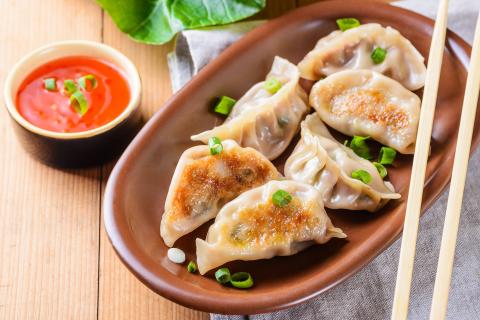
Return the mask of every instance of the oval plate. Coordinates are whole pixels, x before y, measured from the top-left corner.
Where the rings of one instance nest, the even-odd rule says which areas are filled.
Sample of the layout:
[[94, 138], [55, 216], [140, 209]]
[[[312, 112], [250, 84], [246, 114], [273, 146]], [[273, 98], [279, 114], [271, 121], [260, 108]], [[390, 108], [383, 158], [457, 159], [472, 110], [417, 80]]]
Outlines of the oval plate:
[[[344, 211], [327, 211], [335, 225], [343, 229], [348, 236], [348, 240], [335, 239], [324, 245], [315, 245], [297, 255], [250, 262], [234, 262], [227, 265], [233, 271], [249, 271], [254, 277], [256, 286], [246, 291], [221, 286], [215, 280], [211, 272], [205, 276], [187, 273], [186, 266], [170, 263], [166, 257], [166, 248], [158, 232], [166, 195], [175, 166], [182, 152], [195, 144], [188, 137], [219, 124], [223, 121], [208, 111], [214, 97], [224, 95], [238, 98], [251, 86], [264, 78], [276, 54], [296, 63], [314, 46], [317, 40], [336, 29], [335, 19], [341, 17], [358, 17], [363, 23], [376, 22], [394, 27], [410, 40], [423, 55], [427, 58], [433, 27], [433, 21], [412, 12], [377, 2], [353, 1], [335, 1], [320, 3], [295, 10], [254, 30], [229, 48], [205, 68], [183, 89], [166, 103], [142, 130], [125, 152], [115, 167], [108, 182], [104, 204], [104, 222], [111, 243], [124, 264], [146, 285], [159, 294], [185, 306], [205, 311], [226, 314], [248, 314], [269, 312], [297, 304], [326, 290], [352, 275], [390, 245], [401, 233], [405, 211], [412, 157], [406, 156], [399, 157], [394, 168], [390, 169], [390, 179], [402, 196], [401, 200], [391, 202], [379, 212], [373, 214]], [[456, 35], [449, 31], [446, 47], [432, 139], [431, 156], [429, 160], [423, 202], [423, 212], [434, 202], [449, 181], [466, 78], [466, 66], [469, 60], [470, 47]], [[194, 238], [205, 236], [209, 223], [193, 233], [180, 239], [175, 245], [186, 252], [188, 260], [195, 260]], [[474, 134], [474, 148], [479, 143], [478, 116]], [[280, 168], [287, 155], [275, 162]]]

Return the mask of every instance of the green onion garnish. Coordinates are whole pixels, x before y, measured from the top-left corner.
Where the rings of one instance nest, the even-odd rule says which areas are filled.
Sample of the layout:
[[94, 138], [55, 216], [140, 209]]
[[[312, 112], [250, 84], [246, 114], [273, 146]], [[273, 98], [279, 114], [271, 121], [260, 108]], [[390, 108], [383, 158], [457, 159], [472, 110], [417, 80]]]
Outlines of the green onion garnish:
[[356, 170], [351, 173], [351, 177], [355, 179], [359, 180], [366, 184], [368, 184], [372, 179], [371, 175], [366, 171], [361, 169], [360, 170]]
[[216, 155], [221, 153], [223, 149], [223, 146], [220, 139], [217, 137], [210, 137], [208, 141], [208, 147], [209, 145], [211, 155]]
[[254, 283], [253, 279], [249, 273], [245, 272], [237, 272], [232, 275], [230, 281], [233, 286], [237, 288], [244, 289], [246, 289], [252, 287]]
[[292, 197], [287, 191], [280, 189], [279, 188], [272, 196], [272, 201], [275, 206], [279, 207], [283, 207], [285, 206], [292, 201]]
[[381, 63], [385, 60], [387, 53], [388, 52], [384, 49], [379, 47], [377, 47], [372, 51], [371, 56], [372, 61], [376, 64], [380, 64]]
[[228, 268], [219, 268], [215, 273], [215, 277], [217, 281], [218, 282], [222, 284], [227, 284], [229, 281], [230, 283], [231, 277], [230, 272]]
[[382, 178], [384, 178], [386, 177], [388, 173], [386, 168], [381, 164], [377, 162], [373, 162], [373, 164], [376, 168]]
[[49, 91], [56, 91], [57, 89], [56, 79], [54, 78], [46, 78], [48, 79], [44, 79], [44, 88]]
[[197, 266], [195, 262], [194, 261], [190, 261], [188, 265], [187, 266], [187, 271], [190, 273], [195, 273], [197, 270]]
[[86, 98], [83, 93], [79, 92], [81, 91], [77, 91], [73, 93], [72, 93], [70, 97], [70, 103], [73, 109], [81, 116], [83, 116], [88, 110], [88, 103]]
[[228, 116], [236, 102], [236, 100], [231, 98], [227, 96], [222, 96], [214, 108], [214, 112], [227, 116]]
[[265, 90], [267, 90], [269, 93], [274, 94], [279, 91], [282, 86], [282, 83], [277, 79], [273, 77], [270, 77], [265, 81], [263, 86]]
[[350, 143], [346, 145], [351, 148], [357, 155], [367, 160], [372, 159], [372, 155], [371, 154], [368, 146], [366, 142], [370, 137], [369, 136], [365, 137], [359, 136], [354, 136], [350, 142]]
[[80, 87], [89, 92], [96, 88], [97, 86], [97, 81], [94, 75], [90, 74], [83, 76], [82, 77], [78, 79], [78, 83], [80, 86]]
[[337, 19], [336, 22], [338, 26], [341, 31], [345, 31], [349, 29], [355, 28], [361, 25], [360, 21], [358, 19], [354, 18], [340, 18], [342, 19]]
[[77, 86], [73, 80], [68, 79], [66, 80], [65, 80], [63, 84], [64, 86], [64, 91], [69, 95], [70, 95], [77, 91]]
[[388, 147], [382, 147], [380, 150], [379, 155], [378, 162], [383, 165], [388, 165], [393, 163], [395, 159], [397, 153], [395, 149]]

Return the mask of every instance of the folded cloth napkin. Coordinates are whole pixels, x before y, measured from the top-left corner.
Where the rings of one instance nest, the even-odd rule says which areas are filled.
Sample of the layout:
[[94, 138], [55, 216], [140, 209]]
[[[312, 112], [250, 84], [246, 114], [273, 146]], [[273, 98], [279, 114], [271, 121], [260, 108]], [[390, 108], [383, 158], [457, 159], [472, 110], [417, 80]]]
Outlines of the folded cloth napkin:
[[[211, 315], [212, 319], [219, 320], [253, 319], [257, 320], [304, 319], [386, 319], [390, 317], [400, 248], [400, 239], [359, 272], [342, 283], [313, 299], [294, 307], [278, 312], [248, 316]], [[464, 196], [462, 216], [459, 233], [447, 315], [448, 319], [480, 319], [480, 160], [480, 148], [474, 154], [471, 160]], [[448, 189], [421, 219], [410, 303], [409, 319], [427, 319], [429, 314], [448, 193]], [[178, 37], [175, 50], [169, 57], [169, 64], [174, 90], [177, 90], [206, 64], [245, 32], [262, 22], [247, 22], [217, 29], [190, 31], [184, 31]], [[449, 27], [472, 44], [476, 17], [480, 6], [480, 0], [450, 0]], [[394, 3], [399, 6], [416, 11], [434, 19], [439, 0], [409, 0]]]
[[167, 57], [173, 91], [176, 92], [182, 87], [209, 62], [215, 57], [219, 55], [223, 50], [243, 36], [246, 33], [264, 22], [264, 20], [257, 20], [237, 23], [224, 26], [204, 28], [199, 30], [190, 30], [179, 33], [175, 41], [175, 48], [173, 52], [169, 53]]

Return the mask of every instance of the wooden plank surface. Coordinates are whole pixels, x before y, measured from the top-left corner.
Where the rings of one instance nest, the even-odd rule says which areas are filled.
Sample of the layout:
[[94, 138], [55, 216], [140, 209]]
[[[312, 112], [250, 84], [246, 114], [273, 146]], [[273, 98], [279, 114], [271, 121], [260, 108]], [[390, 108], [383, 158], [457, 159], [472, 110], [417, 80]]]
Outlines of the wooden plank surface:
[[[103, 227], [101, 231], [100, 252], [99, 312], [99, 319], [183, 319], [188, 320], [209, 318], [208, 314], [192, 310], [173, 303], [152, 292], [134, 277], [123, 265], [115, 254]], [[134, 42], [119, 31], [109, 16], [105, 14], [104, 31], [104, 42], [126, 54], [136, 64], [142, 79], [143, 90], [142, 103], [142, 110], [145, 120], [155, 113], [171, 95], [171, 88], [166, 59], [166, 55], [172, 48], [172, 44], [161, 46], [150, 46]], [[112, 165], [108, 165], [103, 168], [103, 182], [102, 187], [104, 187]]]
[[[153, 293], [139, 282], [120, 262], [107, 239], [101, 220], [101, 200], [104, 187], [113, 163], [99, 168], [63, 171], [50, 168], [38, 163], [26, 154], [16, 140], [5, 108], [0, 108], [0, 249], [0, 319], [176, 319], [181, 320], [208, 319], [208, 314], [188, 309], [173, 303]], [[172, 95], [165, 54], [172, 49], [172, 44], [161, 46], [149, 46], [136, 43], [120, 32], [106, 14], [92, 0], [0, 0], [0, 40], [2, 47], [0, 54], [0, 88], [2, 88], [6, 74], [17, 60], [33, 49], [43, 44], [66, 39], [86, 39], [104, 42], [124, 52], [137, 65], [143, 81], [143, 93], [142, 110], [146, 120]], [[267, 9], [253, 18], [269, 19], [277, 16], [301, 4], [313, 2], [309, 0], [269, 0]]]
[[[0, 111], [0, 311], [0, 319], [95, 319], [97, 311], [98, 269], [100, 178], [100, 169], [61, 171], [46, 167], [26, 155], [15, 139], [6, 110], [1, 106]], [[48, 0], [38, 1], [16, 0], [1, 0], [0, 5], [0, 42], [2, 46], [0, 53], [0, 86], [2, 90], [6, 74], [14, 63], [25, 54], [38, 46], [54, 41], [69, 39], [85, 39], [101, 41], [101, 10], [93, 2], [84, 0]]]

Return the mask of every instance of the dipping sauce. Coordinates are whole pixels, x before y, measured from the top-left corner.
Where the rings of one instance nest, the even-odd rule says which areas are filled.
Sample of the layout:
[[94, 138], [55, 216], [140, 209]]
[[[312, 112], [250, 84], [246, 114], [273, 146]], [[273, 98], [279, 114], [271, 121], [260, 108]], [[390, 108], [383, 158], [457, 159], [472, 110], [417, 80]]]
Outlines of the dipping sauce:
[[[130, 91], [128, 83], [122, 72], [114, 65], [103, 60], [87, 57], [68, 57], [48, 62], [41, 66], [28, 75], [19, 88], [16, 99], [17, 110], [29, 122], [38, 127], [55, 132], [80, 132], [97, 128], [113, 120], [123, 112], [130, 102]], [[76, 94], [84, 97], [88, 106], [83, 115], [72, 106], [71, 97], [73, 92], [65, 87], [65, 80], [73, 80], [76, 87]], [[87, 88], [80, 86], [81, 78], [86, 76], [94, 77], [96, 83], [94, 88], [87, 81]], [[51, 81], [55, 79], [55, 90], [47, 90], [45, 81]]]

